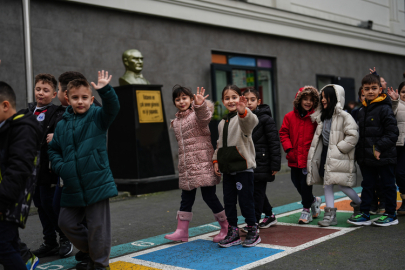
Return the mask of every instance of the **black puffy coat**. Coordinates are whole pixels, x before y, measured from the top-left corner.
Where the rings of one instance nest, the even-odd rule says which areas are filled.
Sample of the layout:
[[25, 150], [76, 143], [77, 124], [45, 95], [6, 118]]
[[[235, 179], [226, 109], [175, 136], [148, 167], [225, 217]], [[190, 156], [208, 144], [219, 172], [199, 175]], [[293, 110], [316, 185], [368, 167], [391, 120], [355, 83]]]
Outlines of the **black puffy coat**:
[[[359, 165], [374, 166], [383, 166], [389, 164], [396, 164], [397, 162], [396, 143], [399, 135], [399, 131], [397, 125], [397, 121], [392, 110], [391, 100], [384, 94], [379, 97], [370, 103], [363, 102], [364, 107], [358, 113], [358, 120], [360, 137], [357, 145], [356, 146], [356, 158]], [[374, 156], [374, 149], [377, 149], [381, 153], [379, 161]]]
[[252, 133], [252, 138], [254, 143], [256, 154], [256, 167], [254, 170], [254, 181], [266, 181], [271, 182], [276, 178], [272, 175], [272, 171], [280, 171], [281, 166], [281, 162], [280, 141], [277, 127], [271, 113], [270, 109], [268, 105], [263, 104], [258, 106], [256, 110], [252, 112], [256, 114], [259, 120], [259, 124], [254, 129]]
[[38, 123], [32, 113], [27, 110], [22, 110], [5, 121], [3, 126], [0, 129], [0, 220], [4, 220], [16, 223], [24, 229], [25, 226], [36, 185], [36, 174], [39, 151], [41, 130]]

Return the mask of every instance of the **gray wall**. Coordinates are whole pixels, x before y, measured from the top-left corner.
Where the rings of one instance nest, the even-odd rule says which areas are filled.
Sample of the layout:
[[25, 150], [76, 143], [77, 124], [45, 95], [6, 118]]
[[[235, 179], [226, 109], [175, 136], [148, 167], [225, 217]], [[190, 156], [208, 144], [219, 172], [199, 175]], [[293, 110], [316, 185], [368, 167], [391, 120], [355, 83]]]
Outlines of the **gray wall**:
[[[376, 66], [379, 72], [388, 82], [389, 86], [397, 87], [402, 80], [402, 74], [405, 70], [405, 57], [328, 45], [253, 33], [143, 15], [59, 1], [49, 1], [31, 0], [32, 45], [34, 73], [51, 73], [57, 77], [64, 71], [73, 70], [81, 72], [91, 81], [97, 80], [97, 70], [104, 69], [113, 74], [113, 86], [118, 84], [118, 79], [124, 72], [121, 56], [122, 52], [134, 47], [143, 53], [145, 62], [143, 75], [153, 84], [163, 84], [163, 95], [167, 119], [172, 119], [176, 111], [171, 99], [171, 89], [176, 83], [194, 88], [198, 86], [211, 87], [210, 72], [211, 50], [219, 50], [277, 57], [276, 80], [278, 126], [285, 114], [292, 109], [292, 100], [297, 90], [304, 85], [316, 85], [316, 74], [326, 74], [355, 78], [357, 89], [363, 76], [368, 73], [368, 68]], [[3, 62], [0, 66], [0, 80], [6, 81], [16, 89], [18, 96], [18, 108], [25, 107], [25, 89], [24, 60], [21, 1], [0, 0], [0, 58]], [[173, 132], [169, 132], [175, 163], [177, 168], [177, 144]]]

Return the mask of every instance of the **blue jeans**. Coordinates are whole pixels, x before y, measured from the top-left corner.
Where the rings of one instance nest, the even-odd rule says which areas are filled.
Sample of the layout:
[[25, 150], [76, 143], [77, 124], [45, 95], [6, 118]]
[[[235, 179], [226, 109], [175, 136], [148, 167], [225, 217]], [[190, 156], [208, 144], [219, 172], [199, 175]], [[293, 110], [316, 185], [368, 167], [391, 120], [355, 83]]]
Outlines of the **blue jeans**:
[[[216, 186], [208, 186], [206, 187], [201, 187], [201, 191], [203, 199], [213, 212], [215, 214], [216, 214], [224, 210], [224, 209], [216, 194]], [[189, 191], [185, 190], [182, 190], [182, 196], [181, 194], [182, 199], [181, 202], [180, 211], [191, 212], [192, 212], [192, 207], [194, 203], [197, 190], [198, 189], [194, 189]]]
[[18, 241], [18, 224], [6, 221], [0, 221], [0, 264], [4, 265], [4, 270], [27, 270], [25, 263], [22, 258], [20, 254], [19, 246]]
[[238, 219], [237, 216], [237, 209], [236, 207], [238, 199], [242, 215], [245, 219], [248, 226], [253, 226], [256, 222], [255, 212], [254, 193], [254, 172], [242, 172], [234, 175], [228, 174], [223, 174], [223, 188], [225, 211], [229, 224], [236, 227]]
[[360, 168], [363, 176], [363, 180], [361, 184], [362, 188], [361, 200], [360, 211], [369, 214], [370, 207], [373, 199], [373, 196], [377, 182], [381, 180], [381, 185], [382, 191], [385, 196], [385, 212], [389, 214], [394, 215], [396, 211], [396, 201], [397, 195], [395, 181], [395, 165], [391, 164], [390, 165], [380, 166], [371, 166], [361, 165]]

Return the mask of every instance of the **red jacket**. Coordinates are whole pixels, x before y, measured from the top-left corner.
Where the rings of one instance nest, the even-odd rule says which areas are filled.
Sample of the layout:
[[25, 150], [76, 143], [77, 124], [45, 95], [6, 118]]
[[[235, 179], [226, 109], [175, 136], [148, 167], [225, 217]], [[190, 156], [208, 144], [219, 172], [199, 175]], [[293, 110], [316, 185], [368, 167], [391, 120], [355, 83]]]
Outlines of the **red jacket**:
[[285, 152], [291, 148], [286, 157], [288, 161], [288, 167], [307, 168], [307, 158], [308, 154], [315, 131], [317, 123], [312, 123], [310, 116], [314, 111], [314, 110], [309, 111], [306, 116], [302, 117], [299, 114], [298, 109], [294, 108], [294, 110], [286, 114], [283, 121], [279, 134], [282, 145]]

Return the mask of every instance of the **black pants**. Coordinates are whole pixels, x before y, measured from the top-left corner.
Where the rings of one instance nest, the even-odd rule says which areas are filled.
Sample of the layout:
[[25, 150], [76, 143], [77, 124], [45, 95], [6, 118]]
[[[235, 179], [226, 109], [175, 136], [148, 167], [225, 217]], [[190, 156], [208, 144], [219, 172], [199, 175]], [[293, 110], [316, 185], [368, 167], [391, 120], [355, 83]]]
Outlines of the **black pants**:
[[314, 200], [314, 197], [312, 192], [313, 188], [313, 186], [308, 186], [306, 182], [306, 177], [307, 175], [303, 173], [301, 168], [297, 168], [291, 167], [291, 179], [293, 183], [300, 195], [301, 195], [303, 208], [310, 208]]
[[223, 174], [223, 191], [224, 197], [225, 211], [228, 221], [231, 226], [237, 226], [237, 210], [236, 206], [239, 198], [239, 203], [242, 214], [248, 226], [253, 226], [256, 222], [255, 212], [254, 193], [254, 172], [242, 172], [234, 175], [228, 174]]
[[405, 194], [405, 146], [400, 146], [402, 147], [397, 147], [397, 157], [396, 176], [396, 183], [399, 189], [399, 191], [401, 194]]
[[395, 181], [395, 165], [375, 166], [371, 166], [361, 165], [360, 168], [363, 176], [363, 180], [361, 185], [363, 189], [361, 195], [361, 199], [362, 201], [360, 207], [361, 211], [368, 214], [371, 206], [373, 195], [377, 181], [380, 179], [382, 181], [382, 185], [383, 191], [385, 195], [385, 207], [386, 213], [394, 215], [396, 211], [396, 201], [397, 195]]
[[323, 145], [323, 149], [322, 149], [320, 165], [319, 170], [319, 174], [322, 178], [324, 177], [325, 169], [326, 160], [328, 151], [328, 146]]
[[256, 222], [259, 223], [261, 216], [262, 213], [265, 213], [266, 216], [270, 216], [273, 214], [272, 211], [272, 207], [268, 200], [266, 193], [267, 182], [263, 181], [259, 181], [261, 182], [254, 182], [254, 192], [255, 208], [255, 212]]
[[[224, 210], [224, 209], [218, 198], [216, 194], [216, 186], [210, 186], [206, 187], [201, 187], [201, 191], [203, 199], [213, 212], [215, 214], [216, 214]], [[196, 195], [197, 189], [194, 189], [190, 191], [182, 190], [181, 200], [180, 211], [188, 212], [192, 212], [192, 207], [194, 203]]]
[[55, 199], [55, 187], [45, 185], [41, 186], [39, 184], [36, 188], [33, 198], [34, 204], [38, 209], [38, 213], [41, 223], [43, 230], [44, 240], [46, 244], [53, 245], [57, 245], [57, 235], [56, 233], [57, 231], [60, 237], [65, 237], [63, 233], [60, 229], [58, 225], [58, 213], [55, 213], [54, 209]]
[[371, 205], [378, 207], [379, 203], [385, 205], [385, 198], [383, 184], [382, 180], [379, 178], [376, 183], [374, 192], [373, 193], [373, 197]]
[[18, 226], [16, 223], [5, 221], [0, 221], [0, 262], [4, 267], [5, 270], [27, 270], [25, 263], [22, 258], [20, 254], [19, 246], [18, 241], [19, 236], [18, 233]]

